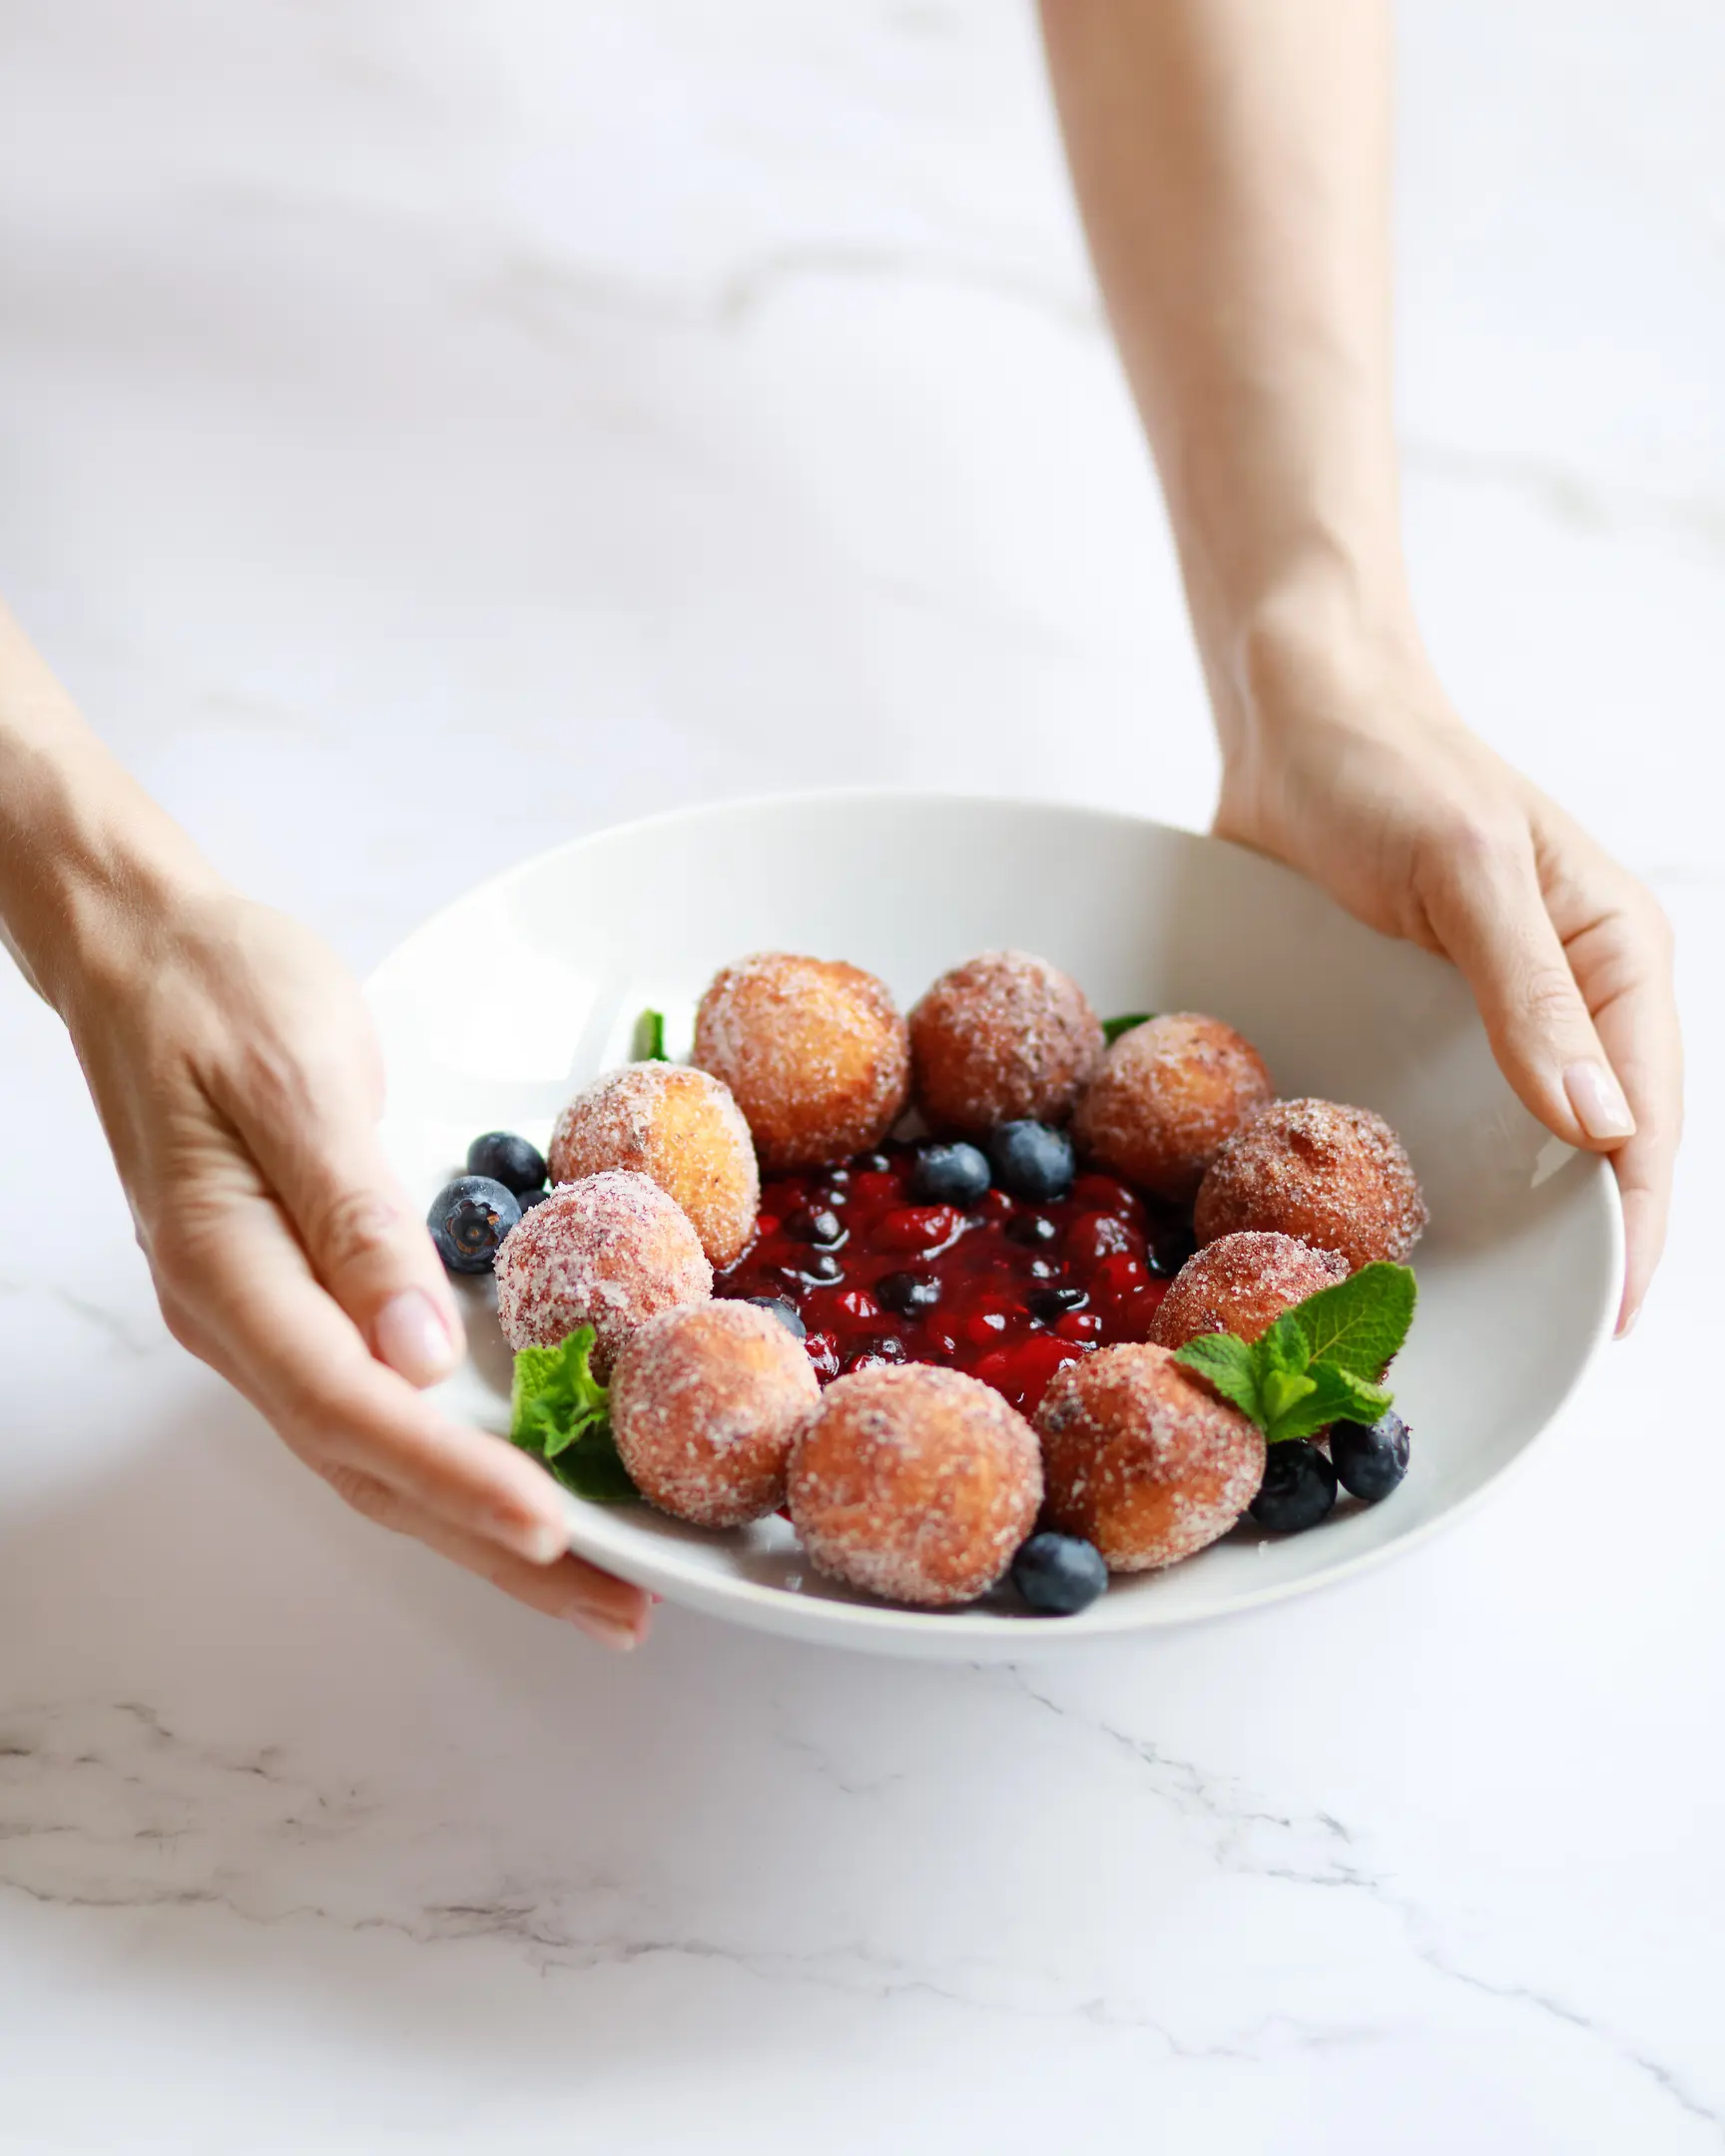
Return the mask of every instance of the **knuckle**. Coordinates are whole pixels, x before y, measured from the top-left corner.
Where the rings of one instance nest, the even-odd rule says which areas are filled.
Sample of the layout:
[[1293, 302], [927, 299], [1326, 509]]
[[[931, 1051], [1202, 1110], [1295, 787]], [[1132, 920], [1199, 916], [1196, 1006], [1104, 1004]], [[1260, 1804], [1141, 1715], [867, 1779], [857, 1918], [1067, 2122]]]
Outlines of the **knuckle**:
[[1517, 1002], [1521, 1015], [1537, 1028], [1556, 1026], [1572, 1019], [1580, 1007], [1580, 996], [1573, 977], [1566, 969], [1553, 965], [1535, 966], [1522, 983]]
[[158, 1298], [164, 1322], [171, 1337], [181, 1348], [198, 1357], [205, 1358], [206, 1335], [191, 1307], [176, 1294], [160, 1289]]
[[388, 1249], [402, 1219], [400, 1208], [383, 1193], [367, 1190], [332, 1192], [315, 1207], [306, 1225], [307, 1237], [320, 1264], [338, 1273], [365, 1266]]
[[405, 1507], [398, 1493], [376, 1477], [345, 1462], [318, 1463], [318, 1471], [344, 1503], [367, 1520], [392, 1532], [405, 1532]]
[[1629, 906], [1630, 919], [1636, 931], [1649, 947], [1662, 968], [1668, 968], [1674, 955], [1675, 939], [1674, 929], [1666, 909], [1650, 889], [1638, 885]]

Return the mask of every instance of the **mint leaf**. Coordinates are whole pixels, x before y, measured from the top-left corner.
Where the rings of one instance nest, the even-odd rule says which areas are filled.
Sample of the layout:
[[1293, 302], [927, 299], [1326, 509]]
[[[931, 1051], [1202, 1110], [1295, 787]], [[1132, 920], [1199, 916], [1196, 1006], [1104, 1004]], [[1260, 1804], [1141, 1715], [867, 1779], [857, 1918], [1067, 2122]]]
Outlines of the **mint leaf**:
[[633, 1500], [640, 1494], [621, 1461], [607, 1421], [602, 1427], [590, 1431], [547, 1463], [556, 1479], [578, 1496], [596, 1503], [618, 1503]]
[[555, 1477], [578, 1494], [600, 1502], [621, 1501], [638, 1494], [617, 1452], [610, 1426], [607, 1389], [592, 1374], [590, 1358], [595, 1337], [592, 1327], [582, 1327], [554, 1348], [527, 1348], [516, 1352], [512, 1388], [510, 1440], [545, 1464]]
[[1276, 1431], [1295, 1411], [1306, 1398], [1318, 1390], [1318, 1379], [1308, 1374], [1291, 1374], [1277, 1369], [1260, 1374], [1260, 1394], [1269, 1431]]
[[1390, 1392], [1330, 1363], [1315, 1363], [1304, 1381], [1309, 1389], [1271, 1418], [1265, 1434], [1272, 1443], [1309, 1436], [1341, 1418], [1373, 1424], [1392, 1402]]
[[1414, 1272], [1405, 1266], [1380, 1262], [1367, 1265], [1345, 1281], [1309, 1297], [1288, 1314], [1304, 1334], [1312, 1362], [1326, 1362], [1375, 1383], [1405, 1343], [1414, 1316], [1417, 1294]]
[[1149, 1021], [1156, 1014], [1147, 1012], [1123, 1015], [1103, 1020], [1102, 1025], [1106, 1043], [1110, 1046], [1124, 1034]]
[[1231, 1334], [1197, 1336], [1176, 1350], [1175, 1359], [1204, 1377], [1222, 1395], [1263, 1426], [1266, 1418], [1261, 1395], [1258, 1360], [1252, 1348]]
[[632, 1061], [668, 1061], [665, 1045], [665, 1021], [663, 1013], [648, 1008], [640, 1014], [635, 1027], [632, 1044]]
[[1284, 1313], [1260, 1338], [1254, 1348], [1262, 1388], [1265, 1377], [1273, 1372], [1296, 1378], [1305, 1372], [1311, 1360], [1311, 1350], [1304, 1332], [1290, 1313]]

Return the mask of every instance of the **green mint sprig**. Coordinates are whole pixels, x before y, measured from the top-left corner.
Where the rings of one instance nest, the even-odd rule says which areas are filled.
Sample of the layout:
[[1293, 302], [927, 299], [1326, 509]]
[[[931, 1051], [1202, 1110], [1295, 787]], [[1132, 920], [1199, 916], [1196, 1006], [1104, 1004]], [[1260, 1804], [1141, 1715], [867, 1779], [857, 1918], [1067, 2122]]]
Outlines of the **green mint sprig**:
[[1111, 1046], [1124, 1034], [1149, 1021], [1157, 1014], [1147, 1012], [1121, 1015], [1103, 1020], [1102, 1025], [1106, 1044]]
[[1381, 1379], [1410, 1332], [1418, 1295], [1411, 1268], [1376, 1262], [1284, 1313], [1255, 1344], [1229, 1334], [1198, 1336], [1176, 1351], [1176, 1359], [1205, 1377], [1213, 1387], [1258, 1423], [1271, 1443], [1306, 1437], [1338, 1419], [1374, 1424], [1394, 1401]]
[[540, 1460], [561, 1483], [580, 1496], [601, 1503], [628, 1501], [639, 1494], [619, 1456], [611, 1430], [607, 1388], [594, 1377], [589, 1363], [595, 1336], [593, 1327], [582, 1327], [554, 1348], [532, 1347], [516, 1351], [512, 1387], [510, 1441]]
[[632, 1061], [669, 1061], [665, 1045], [665, 1018], [662, 1012], [647, 1008], [640, 1014], [634, 1031], [632, 1045]]

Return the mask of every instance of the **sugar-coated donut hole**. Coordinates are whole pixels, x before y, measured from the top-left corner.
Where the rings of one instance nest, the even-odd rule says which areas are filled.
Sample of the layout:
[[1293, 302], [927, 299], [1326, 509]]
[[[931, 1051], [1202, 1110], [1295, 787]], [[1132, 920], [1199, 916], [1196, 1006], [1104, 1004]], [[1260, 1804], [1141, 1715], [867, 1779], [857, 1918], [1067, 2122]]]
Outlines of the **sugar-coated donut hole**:
[[1247, 1231], [1278, 1232], [1340, 1255], [1352, 1272], [1373, 1261], [1404, 1259], [1418, 1242], [1429, 1217], [1410, 1159], [1388, 1123], [1372, 1111], [1311, 1098], [1274, 1103], [1222, 1147], [1202, 1181], [1195, 1208], [1195, 1230], [1201, 1246]]
[[674, 1309], [647, 1321], [633, 1332], [619, 1350], [610, 1389], [611, 1424], [621, 1459], [645, 1498], [674, 1517], [708, 1528], [727, 1528], [769, 1515], [784, 1501], [787, 1463], [798, 1425], [820, 1399], [819, 1381], [803, 1346], [777, 1318], [747, 1302], [719, 1301]]
[[1000, 1579], [1035, 1522], [1043, 1489], [1037, 1440], [1028, 1423], [989, 1386], [957, 1371], [920, 1363], [858, 1370], [831, 1383], [795, 1441], [788, 1479], [788, 1501], [794, 1523], [817, 1570], [883, 1598], [923, 1607], [951, 1606], [973, 1600]]
[[711, 1263], [720, 1270], [734, 1262], [753, 1236], [761, 1188], [750, 1130], [726, 1084], [707, 1072], [663, 1061], [631, 1064], [603, 1074], [570, 1100], [558, 1119], [549, 1148], [550, 1174], [557, 1184], [573, 1182], [610, 1169], [645, 1173], [680, 1206], [691, 1222]]
[[1103, 1056], [1104, 1038], [1100, 1022], [1078, 983], [1043, 958], [1012, 950], [984, 952], [938, 977], [908, 1014], [914, 1098], [930, 1129], [977, 1135], [1013, 1121], [1063, 1122]]
[[1281, 1315], [1316, 1293], [1349, 1277], [1347, 1263], [1333, 1252], [1319, 1251], [1292, 1237], [1278, 1233], [1250, 1232], [1227, 1236], [1198, 1250], [1181, 1268], [1159, 1308], [1150, 1330], [1151, 1342], [1173, 1350], [1200, 1335], [1229, 1333], [1248, 1343], [1257, 1341]]
[[1043, 1523], [1093, 1542], [1113, 1572], [1158, 1569], [1192, 1555], [1229, 1531], [1257, 1492], [1265, 1467], [1266, 1443], [1260, 1428], [1157, 1345], [1125, 1345], [1102, 1349], [1055, 1374], [1037, 1412], [1046, 1486]]
[[674, 1201], [646, 1176], [628, 1171], [607, 1171], [559, 1188], [527, 1214], [505, 1239], [495, 1263], [499, 1323], [511, 1347], [554, 1346], [584, 1325], [594, 1327], [593, 1369], [603, 1379], [632, 1329], [663, 1311], [710, 1298], [714, 1275], [691, 1223]]
[[904, 1108], [910, 1084], [907, 1028], [883, 982], [851, 964], [780, 952], [755, 954], [721, 970], [700, 1000], [692, 1061], [729, 1086], [749, 1126], [762, 1167], [772, 1172], [837, 1163], [881, 1141]]
[[1251, 1043], [1225, 1022], [1200, 1013], [1162, 1013], [1127, 1031], [1115, 1043], [1079, 1097], [1073, 1118], [1074, 1137], [1088, 1158], [1161, 1197], [1182, 1204], [1192, 1199], [1208, 1166], [1226, 1140], [1273, 1100], [1273, 1087], [1265, 1063]]

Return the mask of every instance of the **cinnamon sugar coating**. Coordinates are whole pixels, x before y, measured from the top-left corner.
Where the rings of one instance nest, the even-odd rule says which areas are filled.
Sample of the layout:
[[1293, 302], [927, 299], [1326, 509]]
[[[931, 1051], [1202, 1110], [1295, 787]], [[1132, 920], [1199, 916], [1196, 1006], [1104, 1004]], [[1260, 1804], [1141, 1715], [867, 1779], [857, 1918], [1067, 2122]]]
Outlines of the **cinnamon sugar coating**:
[[1401, 1261], [1411, 1252], [1429, 1222], [1427, 1208], [1409, 1157], [1387, 1121], [1368, 1110], [1312, 1098], [1274, 1103], [1223, 1147], [1205, 1176], [1195, 1207], [1195, 1229], [1201, 1245], [1248, 1230], [1281, 1233], [1340, 1255], [1351, 1272], [1375, 1260]]
[[714, 1275], [692, 1225], [672, 1199], [644, 1174], [609, 1170], [559, 1189], [529, 1212], [505, 1238], [495, 1262], [499, 1322], [511, 1347], [554, 1346], [585, 1324], [595, 1329], [592, 1368], [603, 1380], [632, 1330], [661, 1311], [709, 1299]]
[[1035, 1521], [1044, 1486], [1036, 1438], [1029, 1425], [994, 1389], [958, 1371], [919, 1363], [862, 1369], [833, 1381], [805, 1423], [793, 1451], [788, 1480], [788, 1507], [812, 1561], [822, 1572], [881, 1597], [922, 1607], [943, 1607], [970, 1602], [1001, 1578]]
[[977, 1135], [1012, 1120], [1065, 1121], [1081, 1088], [1099, 1065], [1105, 1048], [1101, 1024], [1079, 985], [1045, 959], [1011, 950], [984, 952], [943, 974], [925, 992], [908, 1015], [914, 1096], [931, 1128]]
[[1200, 1335], [1229, 1333], [1248, 1343], [1257, 1341], [1282, 1314], [1318, 1292], [1349, 1277], [1347, 1263], [1333, 1252], [1321, 1251], [1282, 1233], [1250, 1232], [1226, 1236], [1198, 1250], [1180, 1270], [1158, 1310], [1150, 1330], [1150, 1341], [1173, 1350]]
[[1125, 1345], [1105, 1348], [1055, 1374], [1037, 1413], [1046, 1481], [1045, 1524], [1093, 1541], [1111, 1570], [1131, 1572], [1167, 1566], [1193, 1554], [1229, 1531], [1260, 1488], [1265, 1463], [1266, 1441], [1257, 1426], [1157, 1345]]
[[1162, 1013], [1119, 1037], [1077, 1102], [1073, 1124], [1075, 1139], [1088, 1158], [1163, 1198], [1182, 1204], [1191, 1200], [1220, 1146], [1274, 1098], [1270, 1075], [1256, 1049], [1230, 1025], [1201, 1013]]
[[644, 1496], [663, 1511], [702, 1527], [724, 1528], [769, 1515], [784, 1501], [787, 1462], [798, 1426], [820, 1397], [820, 1383], [802, 1344], [770, 1313], [742, 1301], [714, 1301], [670, 1310], [648, 1320], [632, 1333], [619, 1351], [609, 1393], [612, 1428], [622, 1461]]
[[748, 1124], [762, 1167], [773, 1172], [833, 1164], [879, 1143], [900, 1115], [909, 1093], [909, 1050], [906, 1026], [882, 981], [851, 964], [780, 952], [755, 954], [721, 970], [700, 1001], [692, 1061], [728, 1086]]
[[708, 1072], [666, 1062], [644, 1062], [603, 1073], [569, 1102], [557, 1120], [547, 1156], [553, 1183], [574, 1182], [609, 1169], [644, 1173], [680, 1206], [693, 1225], [709, 1260], [719, 1270], [732, 1264], [753, 1237], [760, 1200], [759, 1174], [748, 1126], [728, 1088]]

